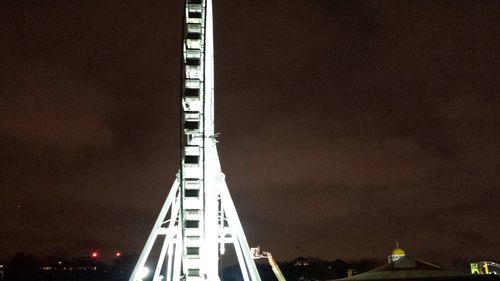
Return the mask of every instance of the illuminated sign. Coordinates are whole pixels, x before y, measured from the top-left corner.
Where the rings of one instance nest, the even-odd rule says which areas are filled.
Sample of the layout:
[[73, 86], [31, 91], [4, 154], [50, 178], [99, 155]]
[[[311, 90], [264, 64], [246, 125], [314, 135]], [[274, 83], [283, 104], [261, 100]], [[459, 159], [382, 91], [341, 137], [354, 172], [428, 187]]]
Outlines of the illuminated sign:
[[494, 262], [486, 261], [482, 261], [480, 262], [470, 263], [471, 274], [476, 275], [489, 275], [491, 274], [496, 275], [500, 275], [500, 264]]

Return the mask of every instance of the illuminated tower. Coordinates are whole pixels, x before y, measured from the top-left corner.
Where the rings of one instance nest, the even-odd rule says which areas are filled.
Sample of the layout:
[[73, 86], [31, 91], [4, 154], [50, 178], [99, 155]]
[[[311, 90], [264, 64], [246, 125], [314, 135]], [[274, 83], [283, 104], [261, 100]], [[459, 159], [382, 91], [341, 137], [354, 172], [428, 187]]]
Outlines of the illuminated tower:
[[258, 273], [234, 205], [230, 196], [219, 162], [214, 131], [214, 60], [212, 6], [211, 0], [187, 0], [185, 6], [185, 15], [183, 45], [183, 73], [181, 105], [182, 118], [181, 123], [181, 154], [180, 169], [131, 276], [130, 281], [144, 280], [193, 281], [200, 281], [204, 280], [219, 281], [219, 256], [224, 253], [226, 244], [233, 244], [244, 281], [261, 281]]

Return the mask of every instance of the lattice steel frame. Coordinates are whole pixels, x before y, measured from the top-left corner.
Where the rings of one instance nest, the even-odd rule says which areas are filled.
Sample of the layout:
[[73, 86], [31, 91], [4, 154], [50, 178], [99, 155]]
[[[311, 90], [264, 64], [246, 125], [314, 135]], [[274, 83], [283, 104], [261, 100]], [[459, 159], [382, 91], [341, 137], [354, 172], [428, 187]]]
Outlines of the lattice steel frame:
[[[219, 256], [225, 253], [225, 244], [233, 244], [244, 281], [261, 281], [243, 230], [221, 169], [216, 147], [214, 128], [214, 55], [212, 5], [211, 0], [187, 0], [185, 4], [185, 14], [183, 48], [183, 81], [181, 101], [182, 106], [181, 135], [182, 140], [180, 170], [156, 221], [129, 281], [150, 280], [157, 281], [161, 280], [176, 281], [180, 280], [195, 281], [207, 280], [219, 281]], [[153, 247], [157, 243], [162, 245], [158, 259], [150, 257]], [[147, 274], [144, 265], [153, 258], [156, 267]]]

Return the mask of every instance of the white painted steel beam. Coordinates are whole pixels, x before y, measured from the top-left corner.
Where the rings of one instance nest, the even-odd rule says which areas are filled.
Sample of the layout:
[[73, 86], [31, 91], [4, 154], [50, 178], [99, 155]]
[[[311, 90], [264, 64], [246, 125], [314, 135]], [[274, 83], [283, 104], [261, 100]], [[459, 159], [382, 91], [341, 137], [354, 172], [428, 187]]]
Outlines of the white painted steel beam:
[[[154, 280], [181, 281], [220, 281], [219, 272], [219, 255], [225, 252], [225, 244], [233, 244], [244, 281], [261, 281], [259, 276], [244, 233], [222, 172], [217, 151], [214, 130], [214, 58], [212, 0], [187, 0], [185, 7], [185, 22], [183, 48], [183, 77], [181, 103], [181, 124], [182, 140], [180, 170], [156, 221], [129, 281]], [[158, 257], [150, 257], [155, 244], [162, 236], [164, 240]], [[152, 261], [155, 267], [150, 276], [141, 276], [148, 261]], [[227, 219], [227, 227], [223, 224]]]

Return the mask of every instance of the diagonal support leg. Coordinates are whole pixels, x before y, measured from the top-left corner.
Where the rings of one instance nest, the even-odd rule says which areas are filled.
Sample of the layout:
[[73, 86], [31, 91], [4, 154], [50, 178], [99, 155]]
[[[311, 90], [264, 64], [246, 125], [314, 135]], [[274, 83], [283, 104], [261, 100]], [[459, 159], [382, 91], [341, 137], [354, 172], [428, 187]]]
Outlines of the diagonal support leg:
[[250, 249], [235, 207], [230, 195], [225, 179], [221, 179], [220, 184], [220, 188], [219, 190], [224, 213], [225, 213], [227, 218], [229, 227], [231, 230], [231, 235], [233, 238], [235, 251], [237, 252], [238, 260], [243, 259], [244, 263], [240, 261], [240, 265], [242, 272], [245, 281], [249, 278], [253, 281], [260, 281], [260, 277], [253, 258], [251, 255]]
[[173, 184], [158, 217], [148, 238], [144, 248], [133, 271], [129, 281], [140, 281], [140, 277], [139, 275], [141, 270], [144, 266], [154, 244], [159, 235], [161, 235], [162, 225], [163, 225], [169, 210], [173, 210], [172, 206], [177, 195], [179, 191], [180, 186], [178, 178], [176, 179]]

